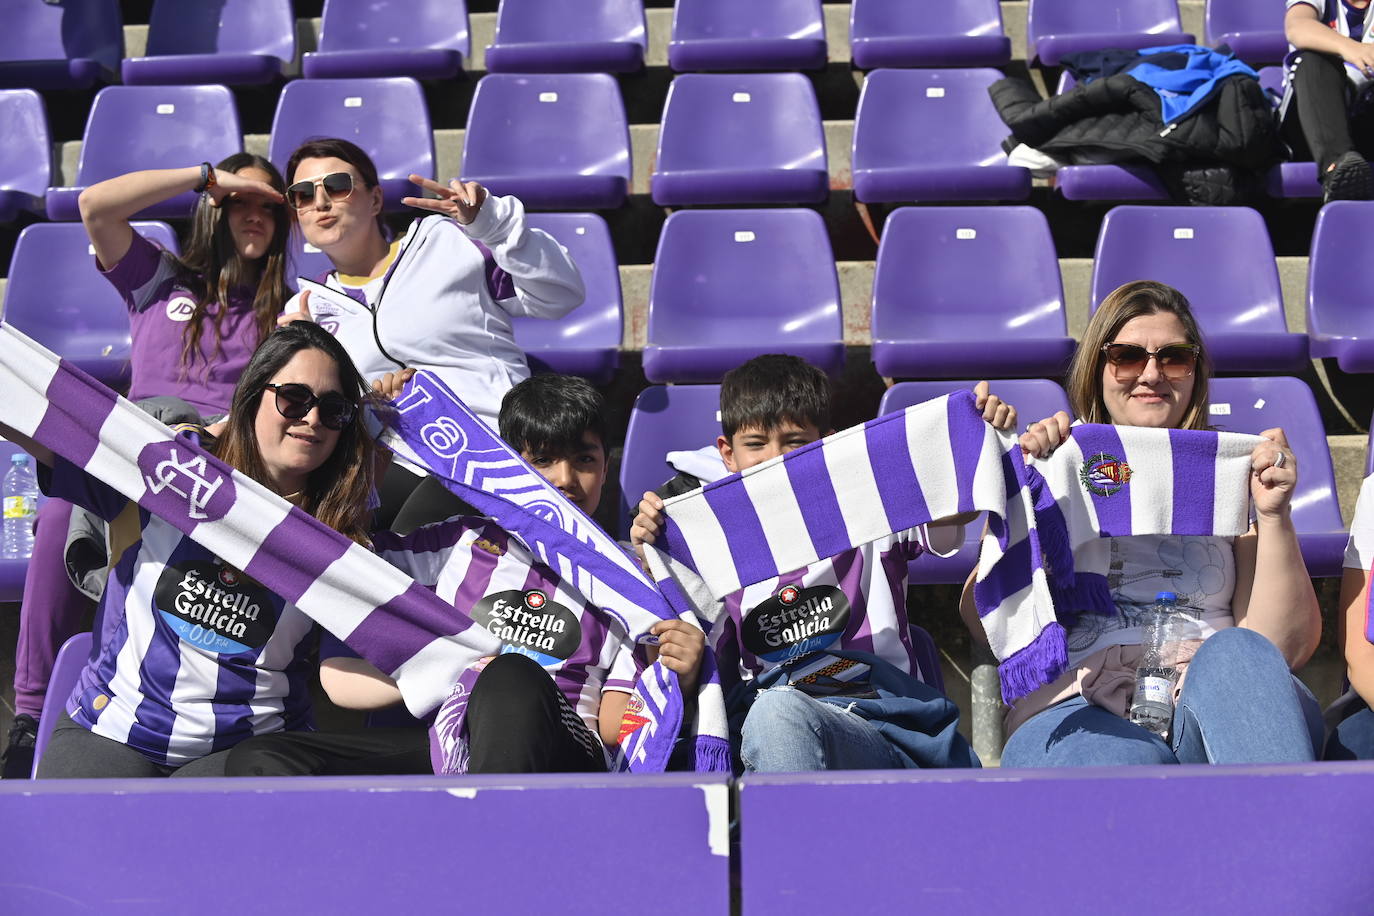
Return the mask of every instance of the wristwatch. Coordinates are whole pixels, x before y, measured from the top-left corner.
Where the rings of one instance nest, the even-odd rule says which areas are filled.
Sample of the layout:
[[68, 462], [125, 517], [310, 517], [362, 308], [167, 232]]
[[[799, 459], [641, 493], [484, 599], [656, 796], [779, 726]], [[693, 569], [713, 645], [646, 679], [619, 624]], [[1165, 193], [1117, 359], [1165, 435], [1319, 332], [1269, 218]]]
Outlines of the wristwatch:
[[203, 193], [216, 185], [216, 174], [214, 166], [207, 161], [202, 163], [200, 167], [201, 171], [200, 181], [197, 186], [193, 189], [195, 193], [199, 194]]

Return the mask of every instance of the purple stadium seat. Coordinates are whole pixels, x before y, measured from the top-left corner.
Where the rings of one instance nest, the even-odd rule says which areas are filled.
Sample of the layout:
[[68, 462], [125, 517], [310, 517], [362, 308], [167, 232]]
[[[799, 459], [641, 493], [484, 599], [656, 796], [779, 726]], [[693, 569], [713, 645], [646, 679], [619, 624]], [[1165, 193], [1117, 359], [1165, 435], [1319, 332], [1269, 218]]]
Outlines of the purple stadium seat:
[[187, 2], [183, 0], [155, 0], [149, 20], [146, 56], [124, 60], [121, 66], [125, 84], [163, 85], [216, 83], [233, 85], [264, 84], [279, 78], [296, 55], [296, 24], [290, 0], [218, 0], [214, 2]]
[[59, 648], [49, 680], [36, 734], [31, 778], [36, 778], [39, 762], [58, 720], [66, 710], [66, 703], [91, 655], [94, 641], [92, 633], [84, 632], [71, 637]]
[[[1068, 398], [1057, 382], [1036, 378], [1032, 379], [1001, 379], [992, 383], [990, 391], [1017, 409], [1019, 421], [1022, 426], [1045, 418], [1061, 410], [1071, 413]], [[984, 519], [980, 518], [965, 525], [965, 543], [955, 555], [945, 558], [925, 555], [912, 562], [909, 567], [910, 583], [915, 584], [962, 584], [977, 562]], [[953, 392], [972, 388], [978, 380], [902, 382], [887, 389], [880, 403], [878, 415], [897, 411]]]
[[873, 360], [880, 375], [887, 377], [1050, 376], [1061, 376], [1076, 345], [1067, 333], [1059, 266], [1049, 227], [1041, 211], [1027, 206], [1000, 207], [903, 207], [891, 213], [884, 227], [875, 270], [872, 313]]
[[[1272, 198], [1322, 198], [1323, 190], [1317, 176], [1316, 164], [1311, 161], [1291, 161], [1279, 163], [1271, 169], [1266, 177], [1266, 191]], [[1284, 68], [1280, 66], [1270, 66], [1259, 69], [1260, 83], [1277, 108], [1282, 98], [1284, 90]]]
[[883, 69], [871, 71], [865, 79], [855, 121], [852, 164], [855, 197], [862, 202], [997, 200], [1025, 200], [1029, 195], [1032, 181], [1028, 169], [1008, 166], [1001, 144], [1008, 131], [988, 96], [988, 86], [1003, 75], [992, 69], [944, 70], [909, 70]]
[[853, 0], [851, 7], [850, 40], [854, 67], [866, 70], [884, 67], [924, 67], [1003, 66], [1011, 60], [1010, 40], [1004, 33], [999, 0], [956, 0], [934, 4], [913, 3], [908, 0]]
[[22, 210], [42, 215], [45, 211], [45, 194], [52, 181], [52, 148], [46, 111], [41, 96], [32, 89], [0, 90], [0, 136], [6, 139], [0, 146], [0, 222], [12, 222]]
[[1311, 242], [1307, 291], [1307, 330], [1314, 358], [1335, 358], [1343, 371], [1350, 373], [1374, 373], [1374, 322], [1370, 307], [1368, 284], [1362, 258], [1351, 256], [1351, 240], [1367, 238], [1374, 229], [1374, 201], [1335, 201], [1322, 208], [1318, 215]]
[[450, 79], [462, 71], [464, 58], [470, 50], [466, 0], [326, 0], [323, 9], [318, 51], [303, 54], [302, 73], [309, 79], [330, 78], [409, 76], [419, 79]]
[[[84, 133], [75, 186], [50, 188], [45, 201], [49, 218], [55, 220], [79, 219], [78, 199], [81, 191], [92, 184], [136, 170], [186, 166], [208, 160], [213, 163], [242, 150], [242, 139], [236, 106], [230, 90], [223, 86], [110, 86], [99, 91], [92, 105]], [[141, 211], [141, 218], [189, 218], [198, 198], [193, 192], [187, 192]]]
[[[19, 602], [23, 594], [26, 573], [29, 563], [28, 559], [12, 559], [0, 558], [0, 602]], [[10, 459], [13, 454], [24, 452], [19, 446], [0, 437], [0, 468], [7, 472], [10, 467]]]
[[665, 104], [651, 188], [654, 203], [670, 207], [704, 204], [817, 203], [827, 199], [829, 183], [824, 132], [813, 85], [799, 73], [769, 73], [765, 74], [683, 74], [675, 77]]
[[600, 384], [608, 383], [619, 364], [619, 349], [623, 330], [622, 300], [618, 265], [608, 227], [600, 216], [593, 214], [566, 214], [538, 213], [528, 215], [528, 226], [546, 231], [567, 249], [580, 270], [587, 292], [582, 304], [561, 319], [551, 320], [523, 316], [512, 319], [516, 342], [525, 350], [532, 369], [578, 375]]
[[388, 211], [404, 211], [400, 198], [416, 194], [418, 190], [409, 180], [408, 175], [435, 176], [433, 136], [425, 100], [419, 83], [413, 79], [398, 77], [371, 79], [299, 80], [288, 82], [281, 93], [273, 121], [268, 158], [284, 173], [291, 154], [304, 140], [320, 137], [337, 137], [349, 140], [362, 147], [376, 164]]
[[632, 72], [642, 68], [647, 35], [642, 0], [599, 0], [593, 3], [570, 3], [566, 0], [500, 0], [493, 44], [486, 48], [486, 67], [490, 72], [513, 73]]
[[655, 490], [677, 473], [666, 463], [666, 454], [675, 451], [693, 451], [714, 444], [722, 432], [719, 407], [719, 384], [651, 386], [640, 392], [631, 411], [623, 448], [619, 480], [621, 495], [619, 536], [627, 536], [643, 492]]
[[1332, 461], [1319, 408], [1307, 383], [1293, 377], [1261, 377], [1257, 378], [1213, 378], [1210, 384], [1211, 423], [1217, 430], [1256, 434], [1273, 427], [1282, 427], [1299, 466], [1298, 487], [1292, 501], [1292, 516], [1308, 571], [1314, 577], [1332, 577], [1341, 575], [1342, 560], [1348, 535], [1340, 510]]
[[669, 66], [676, 71], [713, 70], [786, 70], [821, 69], [828, 59], [821, 0], [750, 0], [746, 4], [735, 0], [677, 0], [668, 52]]
[[[1000, 913], [1039, 914], [1092, 912], [1110, 899], [1113, 911], [1136, 912], [1157, 905], [1159, 884], [1125, 877], [1106, 852], [1138, 843], [1141, 811], [1170, 811], [1182, 816], [1189, 826], [1171, 833], [1170, 851], [1180, 862], [1202, 860], [1227, 850], [1217, 869], [1182, 869], [1168, 881], [1170, 896], [1201, 912], [1217, 908], [1236, 913], [1363, 912], [1368, 900], [1367, 863], [1374, 844], [1367, 827], [1367, 805], [1374, 804], [1374, 767], [1362, 761], [1230, 766], [1126, 766], [1029, 770], [963, 769], [746, 774], [738, 783], [740, 911], [755, 916], [791, 916], [802, 900], [811, 913], [937, 913], [948, 916]], [[797, 844], [782, 841], [798, 834], [798, 812], [823, 813], [829, 836], [863, 837], [861, 841], [835, 843], [822, 858], [797, 855]], [[1096, 863], [1073, 871], [1047, 866], [1042, 824], [1061, 837], [1089, 837], [1081, 857]], [[912, 852], [913, 829], [939, 824], [939, 838]]]
[[304, 240], [300, 232], [293, 230], [288, 241], [288, 252], [289, 258], [286, 270], [286, 280], [291, 289], [298, 289], [297, 278], [303, 277], [310, 280], [318, 280], [320, 276], [332, 270], [333, 266], [327, 255]]
[[1279, 65], [1261, 67], [1257, 71], [1261, 86], [1269, 96], [1276, 107], [1281, 99], [1284, 89], [1284, 68]]
[[1176, 0], [1030, 0], [1027, 25], [1027, 63], [1054, 66], [1066, 55], [1080, 52], [1120, 48], [1132, 49], [1194, 42], [1194, 35], [1182, 31]]
[[1250, 64], [1280, 62], [1287, 53], [1288, 45], [1283, 26], [1285, 9], [1283, 0], [1206, 0], [1204, 34], [1207, 45], [1228, 45], [1238, 57]]
[[833, 375], [844, 363], [843, 327], [835, 263], [823, 218], [811, 209], [675, 211], [666, 221], [657, 247], [649, 297], [647, 343], [642, 354], [645, 374], [650, 381], [716, 381], [730, 369], [757, 355], [782, 352], [799, 356]]
[[[17, 241], [9, 269], [3, 320], [108, 385], [121, 388], [128, 378], [130, 331], [127, 310], [118, 293], [96, 270], [93, 248], [82, 225], [69, 223], [38, 223], [25, 228]], [[164, 223], [135, 223], [135, 229], [159, 245], [175, 252], [179, 250], [173, 231]]]
[[1175, 207], [1119, 206], [1106, 213], [1098, 239], [1093, 270], [1091, 300], [1093, 310], [1109, 292], [1128, 281], [1153, 280], [1172, 285], [1189, 298], [1206, 339], [1216, 370], [1224, 372], [1300, 372], [1308, 366], [1308, 337], [1287, 330], [1273, 249], [1262, 216], [1248, 207]]
[[613, 209], [625, 202], [632, 174], [628, 124], [616, 79], [607, 74], [558, 74], [536, 75], [490, 74], [480, 79], [468, 114], [461, 172], [466, 180], [478, 181], [497, 194], [513, 194], [529, 207], [544, 209]]
[[68, 89], [89, 87], [98, 82], [113, 82], [117, 77], [123, 50], [122, 20], [118, 0], [66, 0], [60, 3], [24, 0], [5, 4], [4, 28], [0, 30], [0, 88]]

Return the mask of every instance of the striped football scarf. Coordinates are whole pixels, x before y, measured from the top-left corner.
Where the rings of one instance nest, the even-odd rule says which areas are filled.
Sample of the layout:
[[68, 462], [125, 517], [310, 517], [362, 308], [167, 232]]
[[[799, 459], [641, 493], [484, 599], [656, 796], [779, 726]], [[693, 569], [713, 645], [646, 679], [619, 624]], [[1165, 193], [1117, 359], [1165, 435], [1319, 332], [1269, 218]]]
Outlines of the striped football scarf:
[[[1075, 594], [1105, 592], [1106, 537], [1130, 534], [1203, 534], [1234, 536], [1247, 530], [1249, 455], [1259, 437], [1206, 432], [1099, 426], [1075, 426], [1070, 443], [1028, 469], [1013, 434], [997, 431], [983, 421], [970, 392], [958, 392], [854, 427], [665, 503], [665, 531], [649, 561], [664, 586], [670, 581], [687, 602], [697, 605], [903, 529], [972, 510], [990, 513], [975, 582], [975, 601], [999, 665], [1004, 699], [1009, 703], [1057, 677], [1068, 665], [1063, 621], [1072, 620]], [[1112, 613], [1109, 596], [1087, 609]]]
[[[448, 489], [516, 537], [591, 602], [616, 618], [634, 641], [654, 641], [648, 630], [660, 621], [680, 617], [631, 556], [501, 439], [432, 373], [418, 372], [393, 404], [397, 415], [385, 441], [398, 455], [432, 472]], [[676, 673], [656, 662], [640, 676], [621, 727], [620, 765], [633, 771], [662, 772], [680, 733], [686, 708]], [[691, 729], [696, 769], [721, 771], [730, 768], [723, 696], [712, 664], [706, 663], [696, 699], [696, 719]], [[458, 736], [469, 692], [459, 682], [439, 716], [445, 730]], [[700, 627], [692, 613], [680, 615], [693, 627]]]

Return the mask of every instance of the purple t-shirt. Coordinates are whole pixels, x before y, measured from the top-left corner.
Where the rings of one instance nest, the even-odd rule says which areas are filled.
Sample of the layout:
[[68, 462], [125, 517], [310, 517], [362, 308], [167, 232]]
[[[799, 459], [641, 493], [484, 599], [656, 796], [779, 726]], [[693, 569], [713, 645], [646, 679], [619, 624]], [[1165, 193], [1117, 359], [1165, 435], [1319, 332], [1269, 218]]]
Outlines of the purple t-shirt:
[[130, 313], [132, 342], [130, 400], [156, 396], [178, 396], [193, 405], [204, 418], [227, 413], [235, 386], [259, 340], [252, 305], [254, 291], [248, 287], [232, 291], [221, 329], [220, 353], [216, 354], [213, 320], [220, 306], [211, 303], [198, 345], [188, 365], [182, 362], [183, 337], [195, 306], [195, 296], [178, 281], [174, 257], [135, 232], [128, 253], [112, 268], [101, 271], [123, 298]]

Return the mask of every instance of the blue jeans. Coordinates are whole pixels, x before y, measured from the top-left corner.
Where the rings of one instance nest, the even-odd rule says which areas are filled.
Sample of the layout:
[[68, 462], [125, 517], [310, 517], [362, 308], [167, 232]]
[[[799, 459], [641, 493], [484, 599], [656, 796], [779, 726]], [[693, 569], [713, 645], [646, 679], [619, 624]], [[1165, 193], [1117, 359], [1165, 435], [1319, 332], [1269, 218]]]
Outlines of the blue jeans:
[[1096, 766], [1134, 764], [1303, 762], [1317, 759], [1324, 733], [1320, 707], [1311, 692], [1293, 675], [1276, 647], [1260, 633], [1240, 627], [1219, 631], [1204, 642], [1192, 660], [1175, 711], [1168, 744], [1149, 731], [1077, 696], [1034, 715], [1008, 739], [1001, 758], [1002, 767]]
[[741, 744], [741, 759], [746, 771], [773, 772], [795, 772], [836, 769], [884, 769], [903, 768], [908, 765], [874, 724], [848, 709], [852, 702], [845, 698], [814, 698], [793, 687], [783, 685], [760, 691], [744, 721]]
[[1325, 760], [1374, 760], [1374, 712], [1366, 706], [1343, 720], [1336, 726], [1326, 746]]

